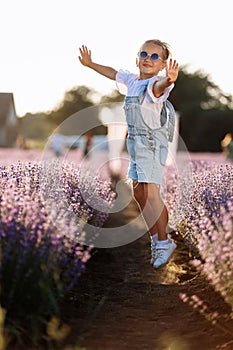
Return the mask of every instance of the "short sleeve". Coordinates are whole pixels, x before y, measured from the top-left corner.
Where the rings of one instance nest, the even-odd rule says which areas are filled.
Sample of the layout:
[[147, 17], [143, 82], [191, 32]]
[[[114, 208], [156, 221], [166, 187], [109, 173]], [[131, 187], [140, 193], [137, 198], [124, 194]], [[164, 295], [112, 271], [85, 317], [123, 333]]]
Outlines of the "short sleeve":
[[132, 74], [129, 72], [125, 70], [119, 70], [116, 75], [116, 85], [119, 92], [124, 95], [127, 95], [127, 89], [129, 82], [129, 80]]
[[118, 83], [122, 83], [126, 85], [128, 85], [128, 81], [129, 77], [131, 74], [130, 72], [123, 70], [119, 70], [116, 75], [116, 82]]
[[147, 90], [148, 94], [153, 102], [156, 103], [163, 102], [167, 100], [172, 89], [173, 89], [174, 85], [174, 83], [165, 89], [164, 93], [160, 97], [156, 98], [153, 93], [153, 86], [155, 82], [161, 79], [161, 78], [157, 76], [151, 79], [150, 79]]

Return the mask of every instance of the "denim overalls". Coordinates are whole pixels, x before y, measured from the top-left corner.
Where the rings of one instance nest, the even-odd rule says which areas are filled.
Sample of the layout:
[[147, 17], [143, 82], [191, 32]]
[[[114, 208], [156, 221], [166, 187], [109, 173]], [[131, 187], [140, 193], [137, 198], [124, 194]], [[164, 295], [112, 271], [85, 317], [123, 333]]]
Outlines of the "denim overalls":
[[[168, 141], [172, 141], [174, 133], [175, 117], [175, 112], [172, 104], [168, 101], [164, 102], [160, 117], [160, 121], [161, 127], [159, 128], [153, 129], [148, 126], [143, 119], [142, 113], [146, 112], [146, 108], [142, 107], [142, 99], [146, 92], [145, 89], [141, 96], [126, 96], [124, 107], [126, 119], [128, 125], [127, 148], [130, 156], [130, 160], [128, 172], [128, 177], [139, 182], [162, 184], [164, 166], [165, 166], [168, 153]], [[169, 119], [167, 115], [167, 107], [169, 110]]]

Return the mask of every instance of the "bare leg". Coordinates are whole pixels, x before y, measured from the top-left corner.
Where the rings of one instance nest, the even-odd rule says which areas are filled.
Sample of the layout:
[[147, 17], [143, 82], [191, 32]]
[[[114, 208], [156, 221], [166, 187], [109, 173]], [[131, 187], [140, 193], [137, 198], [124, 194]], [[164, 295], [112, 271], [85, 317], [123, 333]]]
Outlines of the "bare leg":
[[166, 233], [168, 222], [168, 214], [167, 209], [162, 200], [160, 194], [160, 189], [156, 184], [140, 183], [133, 181], [133, 190], [134, 196], [139, 206], [145, 221], [147, 225], [150, 232], [153, 233], [158, 232], [158, 240], [167, 240], [167, 231]]
[[160, 188], [155, 184], [140, 183], [134, 182], [134, 188], [133, 188], [135, 200], [137, 201], [140, 208], [145, 221], [150, 231], [155, 228], [157, 228], [158, 236], [158, 240], [154, 241], [151, 236], [151, 263], [156, 269], [168, 262], [173, 252], [176, 248], [176, 244], [172, 239], [168, 238], [167, 232], [168, 218], [168, 214], [166, 206], [164, 204], [160, 195]]

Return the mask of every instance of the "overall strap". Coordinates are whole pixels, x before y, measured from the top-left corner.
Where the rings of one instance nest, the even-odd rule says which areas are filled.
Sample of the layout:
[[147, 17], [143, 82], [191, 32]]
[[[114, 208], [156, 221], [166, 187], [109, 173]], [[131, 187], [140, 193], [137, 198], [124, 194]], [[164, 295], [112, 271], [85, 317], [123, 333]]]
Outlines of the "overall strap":
[[165, 125], [165, 124], [167, 120], [167, 109], [169, 110], [168, 129], [168, 138], [169, 142], [172, 142], [174, 136], [175, 124], [175, 111], [173, 106], [170, 101], [167, 100], [163, 102], [163, 106], [161, 111], [160, 118], [161, 126]]
[[140, 103], [141, 105], [143, 103], [146, 93], [149, 82], [149, 81], [148, 79], [146, 86], [145, 86], [143, 91], [142, 92], [139, 97]]

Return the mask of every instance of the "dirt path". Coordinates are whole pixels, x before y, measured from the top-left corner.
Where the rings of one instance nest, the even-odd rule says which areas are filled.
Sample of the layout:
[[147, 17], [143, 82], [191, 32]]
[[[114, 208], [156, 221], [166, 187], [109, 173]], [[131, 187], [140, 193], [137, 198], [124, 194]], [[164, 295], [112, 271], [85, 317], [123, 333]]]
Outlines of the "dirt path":
[[[184, 244], [182, 240], [175, 236], [178, 246], [169, 264], [156, 271], [150, 266], [150, 245], [149, 238], [147, 234], [133, 242], [116, 248], [96, 249], [94, 255], [87, 265], [87, 271], [81, 278], [77, 290], [72, 294], [64, 309], [67, 321], [72, 327], [72, 332], [67, 342], [82, 346], [86, 350], [213, 350], [217, 349], [228, 350], [233, 350], [233, 336], [224, 331], [226, 327], [233, 330], [233, 322], [223, 318], [229, 309], [220, 296], [214, 292], [212, 288], [191, 266], [188, 248]], [[204, 299], [212, 311], [218, 311], [222, 318], [220, 325], [213, 325], [197, 311], [180, 300], [179, 293], [196, 294]], [[132, 200], [125, 209], [116, 214], [112, 214], [107, 222], [105, 227], [120, 226], [138, 215], [138, 208]], [[125, 188], [126, 196], [129, 189]]]

